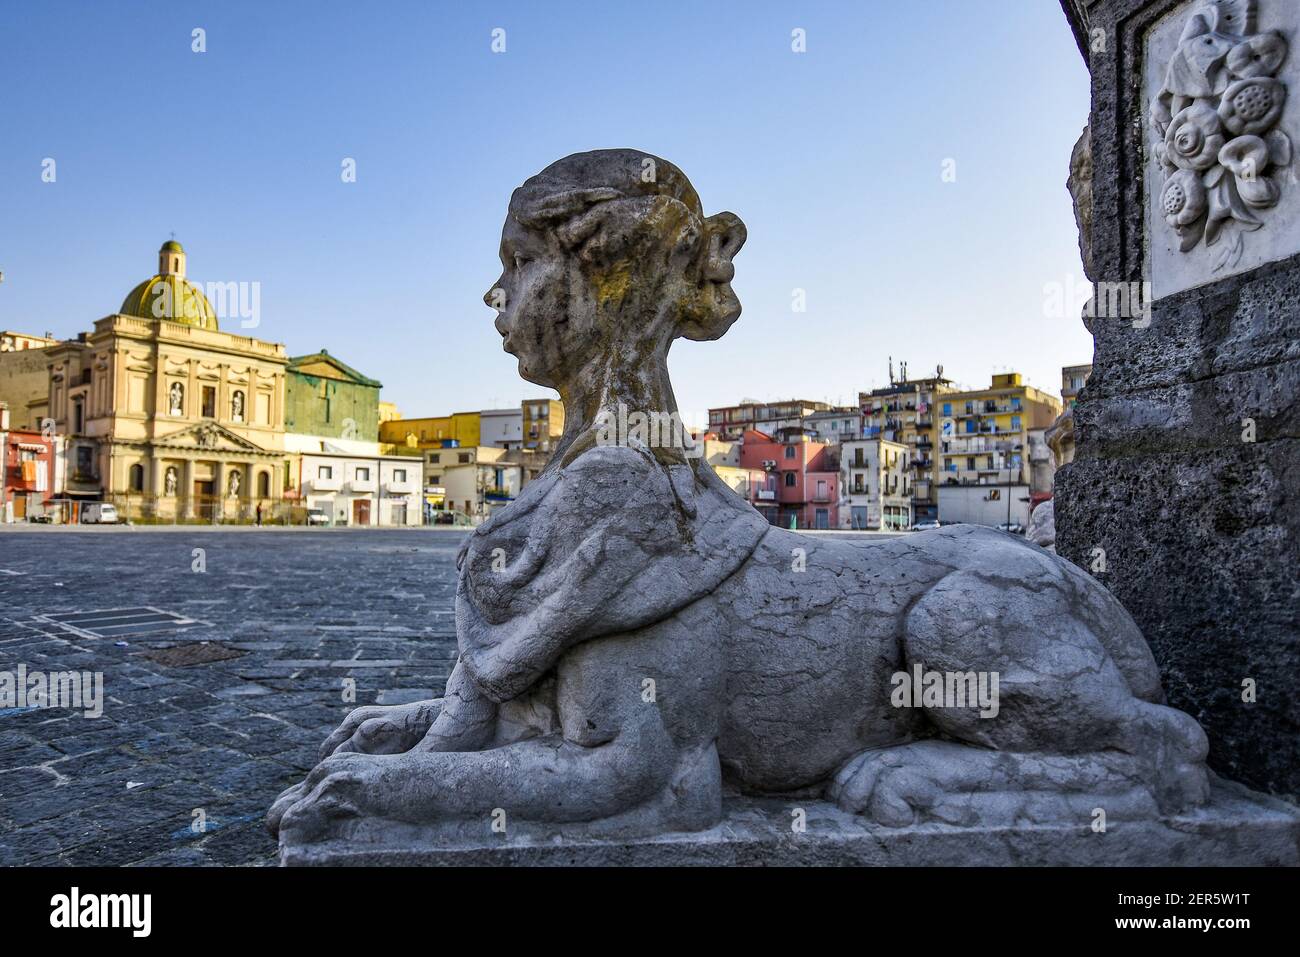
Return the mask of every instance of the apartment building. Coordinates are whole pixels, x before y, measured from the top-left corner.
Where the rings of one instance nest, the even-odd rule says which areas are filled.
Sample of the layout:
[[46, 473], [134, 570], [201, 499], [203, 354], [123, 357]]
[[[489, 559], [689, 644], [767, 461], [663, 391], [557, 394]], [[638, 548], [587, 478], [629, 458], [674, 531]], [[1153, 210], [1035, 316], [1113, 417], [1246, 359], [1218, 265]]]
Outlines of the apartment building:
[[740, 466], [753, 476], [750, 482], [750, 502], [771, 524], [789, 528], [838, 529], [841, 503], [840, 445], [817, 441], [800, 426], [781, 430], [776, 437], [757, 430], [746, 430], [741, 439]]
[[[993, 376], [989, 389], [946, 393], [939, 400], [941, 475], [939, 518], [944, 521], [972, 521], [980, 524], [1027, 523], [1032, 477], [1030, 432], [1047, 429], [1061, 412], [1061, 400], [1024, 383], [1021, 374], [1013, 372]], [[1003, 487], [1003, 492], [968, 493], [958, 489], [973, 486]], [[998, 507], [984, 507], [995, 500]]]
[[563, 434], [565, 421], [563, 402], [553, 399], [532, 399], [521, 402], [522, 418], [522, 445], [525, 450], [531, 450], [548, 454], [553, 450]]
[[735, 406], [709, 409], [709, 430], [724, 441], [739, 441], [747, 430], [761, 431], [770, 437], [785, 429], [804, 427], [805, 419], [817, 413], [829, 411], [831, 407], [828, 403], [797, 399], [773, 403], [761, 403], [756, 400], [746, 400]]
[[815, 413], [805, 418], [803, 426], [813, 434], [818, 441], [837, 443], [861, 437], [862, 423], [862, 415], [859, 407], [835, 407], [828, 410]]
[[1061, 393], [1065, 409], [1073, 408], [1079, 392], [1086, 383], [1092, 373], [1092, 364], [1063, 367]]
[[862, 418], [861, 438], [877, 438], [904, 444], [909, 449], [908, 464], [911, 479], [913, 520], [917, 522], [937, 519], [940, 459], [936, 452], [938, 445], [938, 419], [934, 407], [941, 397], [954, 390], [952, 381], [943, 377], [941, 365], [934, 376], [908, 380], [905, 376], [887, 386], [858, 394]]
[[907, 530], [913, 523], [912, 491], [909, 464], [909, 447], [903, 443], [877, 438], [851, 440], [841, 443], [840, 469], [847, 507], [839, 509], [839, 528], [860, 530]]
[[350, 454], [342, 451], [311, 451], [297, 457], [300, 471], [298, 481], [302, 501], [308, 510], [320, 509], [330, 525], [415, 527], [421, 523], [419, 460], [406, 456]]
[[431, 512], [457, 512], [475, 522], [484, 520], [497, 510], [513, 501], [527, 484], [536, 478], [545, 467], [548, 455], [539, 451], [524, 449], [508, 449], [492, 446], [460, 447], [450, 446], [425, 453], [423, 468], [426, 503]]

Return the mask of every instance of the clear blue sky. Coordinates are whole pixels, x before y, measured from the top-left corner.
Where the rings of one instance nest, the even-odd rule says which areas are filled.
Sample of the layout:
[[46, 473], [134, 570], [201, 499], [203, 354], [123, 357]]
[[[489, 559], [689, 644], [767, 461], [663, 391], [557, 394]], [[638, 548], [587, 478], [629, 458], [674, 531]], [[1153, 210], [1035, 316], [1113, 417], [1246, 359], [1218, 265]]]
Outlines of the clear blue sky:
[[[1055, 0], [772, 2], [239, 2], [141, 2], [9, 3], [0, 42], [4, 97], [0, 138], [0, 327], [70, 336], [115, 310], [132, 286], [155, 272], [157, 247], [173, 230], [188, 252], [191, 278], [262, 284], [260, 337], [285, 343], [291, 355], [326, 348], [383, 385], [407, 416], [511, 404], [543, 391], [520, 380], [480, 297], [498, 274], [497, 239], [511, 189], [565, 153], [626, 146], [666, 156], [690, 175], [709, 213], [728, 208], [745, 219], [750, 239], [735, 265], [744, 315], [723, 340], [676, 344], [670, 362], [680, 404], [687, 413], [749, 397], [855, 400], [857, 390], [887, 382], [887, 356], [907, 360], [914, 376], [943, 363], [947, 376], [975, 387], [1006, 367], [1055, 393], [1061, 366], [1091, 360], [1091, 341], [1076, 315], [1047, 316], [1043, 285], [1082, 279], [1066, 179], [1069, 153], [1087, 116], [1088, 76]], [[342, 158], [357, 160], [357, 183], [341, 182]], [[506, 53], [491, 53], [491, 30], [506, 29]], [[206, 29], [207, 53], [190, 51], [194, 27]], [[790, 51], [795, 27], [806, 30], [807, 53]], [[57, 161], [57, 182], [40, 181], [45, 157]], [[807, 312], [790, 309], [795, 288], [806, 289]], [[942, 181], [947, 159], [955, 160], [956, 182]]]

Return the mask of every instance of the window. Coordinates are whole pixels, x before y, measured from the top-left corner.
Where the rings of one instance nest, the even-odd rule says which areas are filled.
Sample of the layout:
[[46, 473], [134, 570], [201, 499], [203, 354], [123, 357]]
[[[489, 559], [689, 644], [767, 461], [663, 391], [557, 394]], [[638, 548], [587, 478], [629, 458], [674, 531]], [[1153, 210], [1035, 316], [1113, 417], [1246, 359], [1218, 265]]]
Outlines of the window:
[[370, 479], [370, 469], [367, 467], [357, 467], [355, 473], [356, 480], [361, 481], [366, 481]]
[[796, 483], [796, 473], [792, 472], [785, 472], [784, 483], [786, 487], [794, 487]]
[[270, 493], [270, 473], [266, 471], [259, 471], [257, 481], [257, 496], [260, 498], [268, 498]]
[[965, 404], [965, 410], [967, 414], [973, 413], [974, 409], [974, 400], [968, 400]]
[[143, 492], [144, 488], [144, 467], [140, 464], [135, 464], [130, 467], [129, 480], [129, 486], [132, 491], [139, 492]]
[[322, 465], [318, 467], [318, 478], [323, 479], [332, 479], [332, 466]]
[[968, 457], [967, 462], [967, 469], [972, 471], [976, 470], [976, 459], [973, 457]]
[[944, 403], [942, 409], [943, 409], [942, 414], [945, 416], [952, 416], [952, 408], [951, 403]]
[[1013, 416], [1011, 420], [1011, 431], [1021, 431], [1021, 416]]
[[215, 387], [209, 386], [204, 386], [202, 390], [202, 410], [201, 415], [205, 418], [216, 418], [216, 391]]
[[429, 483], [432, 485], [439, 485], [441, 482], [441, 475], [437, 474], [431, 474], [428, 479]]
[[405, 483], [407, 479], [407, 474], [405, 469], [395, 469], [393, 475], [395, 483]]
[[1011, 400], [1011, 409], [1018, 411], [1021, 409], [1021, 399], [1018, 397], [1013, 397]]
[[793, 445], [785, 446], [784, 455], [784, 459], [794, 459], [796, 456], [796, 451]]
[[468, 453], [458, 453], [458, 463], [463, 464], [468, 464], [471, 460], [471, 455]]
[[73, 434], [80, 434], [83, 430], [84, 423], [83, 404], [79, 399], [74, 401], [73, 408]]

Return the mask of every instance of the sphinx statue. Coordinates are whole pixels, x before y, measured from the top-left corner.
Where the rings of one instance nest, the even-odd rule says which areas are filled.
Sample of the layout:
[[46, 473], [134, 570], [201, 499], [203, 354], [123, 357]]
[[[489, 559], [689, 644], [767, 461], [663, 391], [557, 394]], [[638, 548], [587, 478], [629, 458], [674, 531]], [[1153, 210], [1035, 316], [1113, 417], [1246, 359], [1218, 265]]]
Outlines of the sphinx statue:
[[[964, 525], [870, 541], [808, 536], [771, 526], [686, 447], [634, 439], [610, 444], [597, 426], [619, 407], [670, 416], [677, 412], [666, 360], [674, 339], [718, 340], [741, 314], [731, 280], [747, 229], [732, 212], [705, 216], [694, 187], [673, 163], [634, 150], [603, 150], [567, 156], [526, 181], [512, 196], [500, 244], [501, 275], [484, 297], [523, 379], [558, 390], [566, 410], [564, 433], [545, 472], [468, 537], [459, 554], [456, 617], [459, 656], [441, 699], [354, 710], [324, 744], [319, 765], [273, 804], [267, 822], [284, 843], [376, 841], [391, 833], [415, 842], [468, 840], [504, 818], [515, 831], [573, 838], [631, 837], [707, 829], [720, 822], [725, 793], [823, 797], [888, 829], [929, 822], [971, 827], [1060, 821], [1087, 823], [1096, 806], [1129, 819], [1175, 814], [1207, 800], [1206, 738], [1194, 719], [1165, 705], [1155, 660], [1130, 616], [1099, 582], [1061, 558], [995, 529]], [[948, 692], [978, 678], [997, 700], [954, 699]]]

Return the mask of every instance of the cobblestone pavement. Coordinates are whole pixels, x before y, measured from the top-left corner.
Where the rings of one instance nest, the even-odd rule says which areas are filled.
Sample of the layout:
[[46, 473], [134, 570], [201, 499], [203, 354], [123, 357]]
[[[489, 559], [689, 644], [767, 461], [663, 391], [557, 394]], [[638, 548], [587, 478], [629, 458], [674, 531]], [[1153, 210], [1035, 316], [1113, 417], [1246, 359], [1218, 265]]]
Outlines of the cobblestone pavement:
[[[78, 710], [16, 707], [0, 710], [0, 865], [271, 864], [277, 851], [261, 820], [273, 798], [312, 767], [320, 743], [353, 706], [370, 703], [393, 703], [440, 695], [455, 656], [454, 559], [464, 534], [450, 530], [222, 530], [0, 532], [0, 672], [102, 671], [103, 716], [91, 719]], [[136, 635], [130, 626], [98, 637], [91, 622], [59, 623], [49, 615], [143, 607], [174, 613], [201, 623]], [[347, 678], [355, 679], [355, 703], [343, 700]]]

